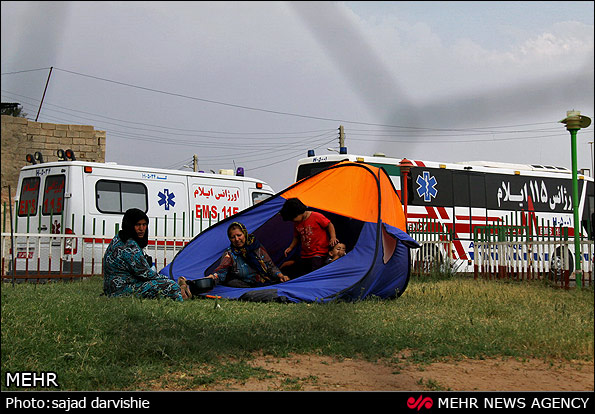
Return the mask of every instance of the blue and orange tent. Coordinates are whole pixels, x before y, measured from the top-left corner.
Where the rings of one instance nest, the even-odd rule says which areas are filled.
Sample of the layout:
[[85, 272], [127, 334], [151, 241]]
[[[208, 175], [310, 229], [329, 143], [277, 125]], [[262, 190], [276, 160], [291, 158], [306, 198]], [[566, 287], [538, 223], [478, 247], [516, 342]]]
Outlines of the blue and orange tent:
[[411, 265], [410, 249], [420, 247], [405, 231], [405, 218], [401, 203], [394, 187], [385, 170], [365, 164], [345, 161], [334, 165], [312, 176], [303, 179], [268, 199], [216, 224], [199, 234], [176, 255], [173, 261], [159, 272], [176, 281], [181, 275], [191, 280], [207, 276], [216, 268], [223, 253], [230, 243], [227, 237], [227, 226], [234, 221], [242, 222], [259, 240], [276, 264], [280, 265], [285, 260], [284, 251], [290, 244], [293, 236], [293, 222], [283, 222], [279, 212], [287, 199], [297, 197], [311, 210], [321, 212], [333, 222], [339, 240], [347, 245], [347, 255], [315, 271], [284, 283], [255, 288], [235, 288], [219, 285], [205, 295], [234, 299], [262, 301], [311, 302], [326, 302], [336, 300], [356, 301], [371, 296], [382, 298], [394, 298], [403, 293], [409, 281]]

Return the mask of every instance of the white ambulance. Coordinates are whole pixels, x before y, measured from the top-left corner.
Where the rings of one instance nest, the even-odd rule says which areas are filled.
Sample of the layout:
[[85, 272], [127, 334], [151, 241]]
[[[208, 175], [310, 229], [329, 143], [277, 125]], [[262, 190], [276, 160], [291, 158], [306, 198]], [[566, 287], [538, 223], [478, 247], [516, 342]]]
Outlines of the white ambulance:
[[[99, 273], [103, 252], [120, 227], [124, 212], [134, 207], [145, 211], [149, 218], [149, 244], [147, 253], [153, 256], [158, 268], [169, 262], [181, 247], [199, 233], [214, 224], [273, 195], [273, 189], [263, 181], [243, 176], [243, 170], [220, 170], [219, 174], [121, 165], [114, 163], [98, 163], [74, 160], [73, 152], [65, 151], [71, 157], [57, 162], [35, 163], [35, 157], [28, 155], [27, 160], [34, 163], [21, 168], [14, 205], [14, 236], [16, 269], [19, 273], [58, 272], [81, 274]], [[3, 257], [7, 260], [6, 249], [3, 241]]]

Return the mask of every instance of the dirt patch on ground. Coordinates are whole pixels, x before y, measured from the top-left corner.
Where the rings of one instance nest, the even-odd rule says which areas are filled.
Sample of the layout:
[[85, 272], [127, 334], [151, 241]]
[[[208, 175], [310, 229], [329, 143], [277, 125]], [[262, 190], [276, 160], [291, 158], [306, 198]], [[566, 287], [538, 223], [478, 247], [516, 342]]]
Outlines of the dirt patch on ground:
[[404, 359], [398, 362], [369, 362], [357, 359], [336, 359], [331, 357], [310, 355], [292, 355], [286, 358], [267, 356], [258, 357], [250, 361], [249, 365], [267, 373], [241, 382], [219, 382], [199, 389], [209, 391], [414, 391], [594, 391], [594, 362], [575, 361], [496, 359], [473, 360], [467, 359], [456, 361], [427, 364], [413, 364]]
[[539, 360], [518, 361], [513, 359], [501, 360], [463, 360], [449, 363], [441, 362], [425, 365], [413, 365], [406, 363], [374, 363], [352, 359], [336, 360], [330, 357], [301, 355], [283, 359], [268, 357], [259, 358], [251, 363], [277, 375], [272, 380], [249, 382], [236, 389], [251, 390], [264, 390], [296, 387], [301, 390], [377, 391], [438, 390], [467, 391], [594, 391], [594, 363], [574, 362], [546, 362]]

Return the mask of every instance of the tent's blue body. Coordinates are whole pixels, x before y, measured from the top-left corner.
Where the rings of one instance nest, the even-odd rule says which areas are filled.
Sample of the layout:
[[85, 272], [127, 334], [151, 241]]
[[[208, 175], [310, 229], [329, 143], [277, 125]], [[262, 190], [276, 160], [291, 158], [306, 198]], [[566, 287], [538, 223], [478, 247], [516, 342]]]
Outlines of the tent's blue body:
[[[339, 234], [340, 229], [356, 229], [338, 236], [341, 241], [353, 236], [350, 248], [347, 255], [313, 272], [287, 282], [258, 288], [235, 288], [219, 285], [206, 294], [231, 299], [259, 300], [263, 299], [296, 302], [325, 302], [338, 299], [352, 301], [371, 296], [386, 298], [396, 297], [406, 290], [410, 274], [410, 248], [419, 246], [405, 231], [381, 222], [364, 222], [343, 217], [336, 213], [329, 213], [322, 210], [334, 222]], [[292, 223], [282, 221], [278, 213], [285, 201], [282, 192], [207, 229], [190, 242], [161, 272], [174, 280], [182, 276], [192, 280], [204, 277], [213, 271], [229, 243], [226, 229], [231, 222], [238, 221], [246, 225], [249, 231], [254, 233], [276, 263], [284, 260], [283, 252], [293, 238]]]

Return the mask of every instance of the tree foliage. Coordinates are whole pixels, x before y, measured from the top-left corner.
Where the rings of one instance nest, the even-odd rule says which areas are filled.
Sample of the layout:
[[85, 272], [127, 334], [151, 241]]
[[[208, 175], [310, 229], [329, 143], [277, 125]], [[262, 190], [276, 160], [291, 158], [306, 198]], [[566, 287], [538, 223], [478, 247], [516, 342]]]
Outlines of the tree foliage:
[[16, 103], [4, 103], [4, 101], [1, 105], [1, 115], [8, 115], [16, 117], [26, 118], [28, 115], [27, 113], [23, 111], [23, 109], [20, 104]]

